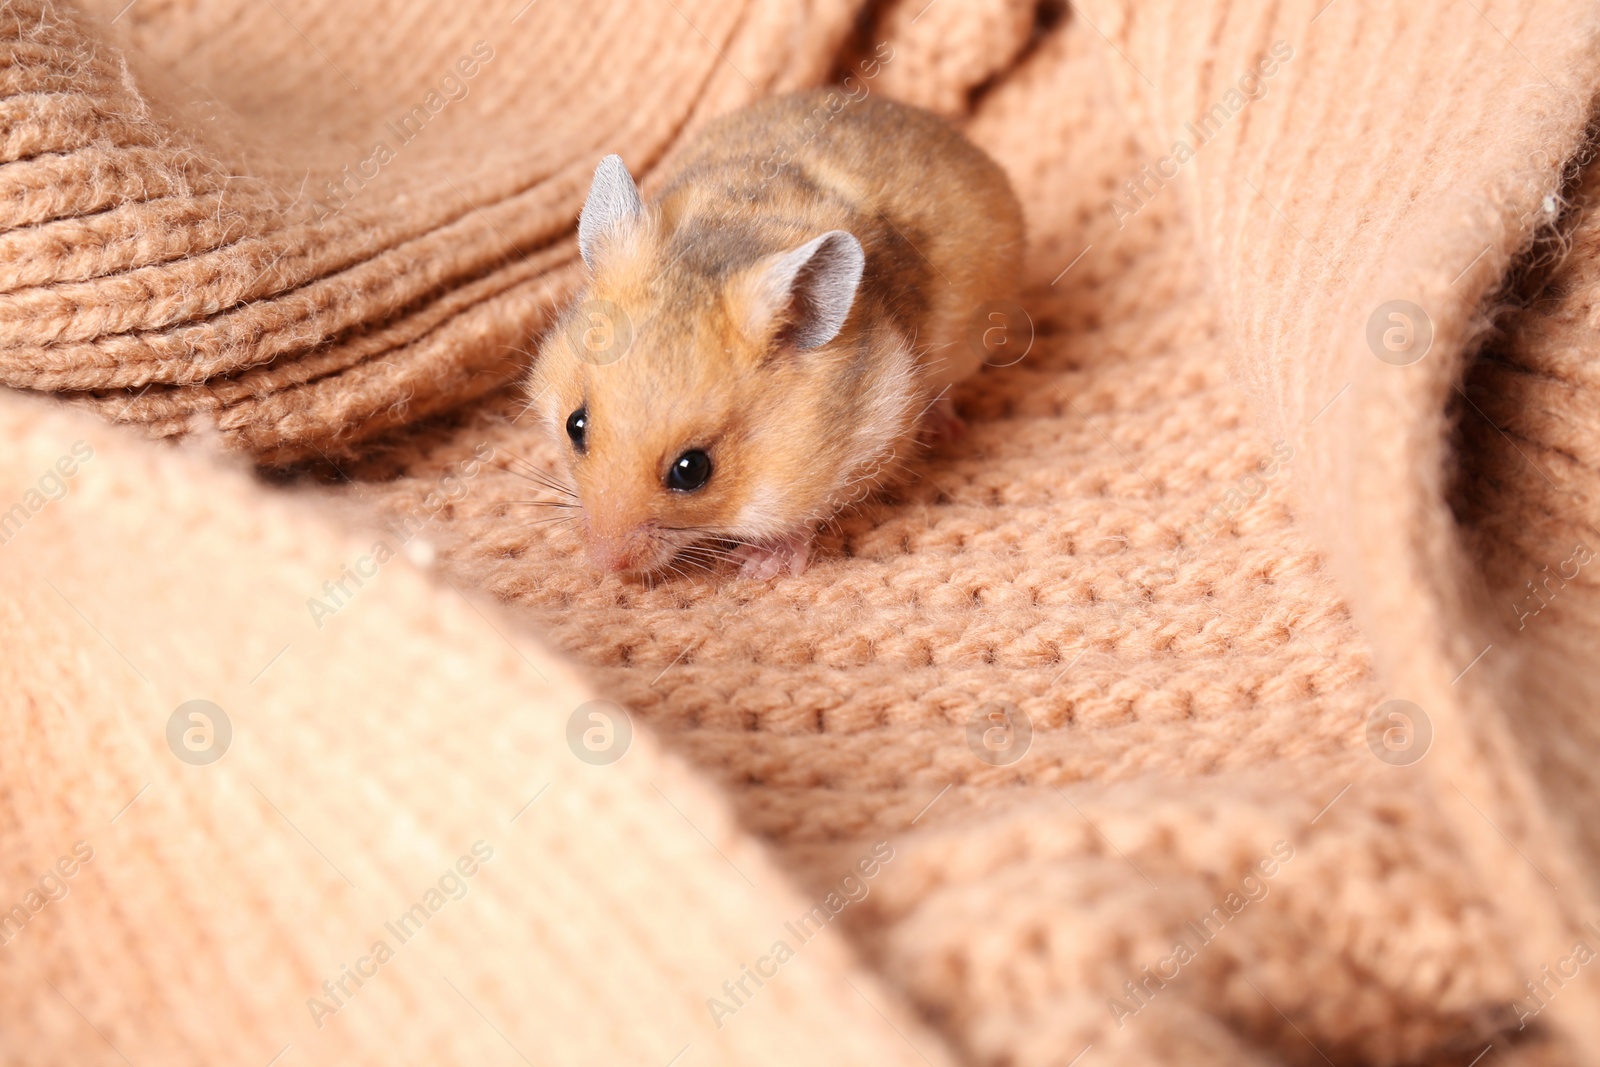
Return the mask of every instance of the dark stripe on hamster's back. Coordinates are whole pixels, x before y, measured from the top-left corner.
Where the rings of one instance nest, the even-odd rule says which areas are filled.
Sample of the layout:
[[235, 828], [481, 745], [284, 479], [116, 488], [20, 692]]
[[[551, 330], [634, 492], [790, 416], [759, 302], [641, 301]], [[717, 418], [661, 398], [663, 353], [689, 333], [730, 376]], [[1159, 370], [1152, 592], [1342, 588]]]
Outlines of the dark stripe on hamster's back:
[[[826, 195], [816, 181], [792, 165], [768, 182], [750, 177], [742, 159], [727, 159], [697, 165], [680, 173], [660, 196], [664, 204], [679, 196], [694, 206], [677, 215], [665, 249], [667, 260], [676, 260], [705, 277], [723, 277], [771, 254], [787, 251], [833, 228], [850, 229], [856, 207], [839, 197]], [[715, 214], [717, 204], [733, 202], [749, 206], [751, 215]], [[803, 203], [811, 210], [790, 213], [789, 207]]]
[[940, 283], [931, 266], [918, 249], [927, 245], [926, 235], [905, 221], [889, 219], [886, 215], [860, 216], [859, 225], [872, 233], [857, 233], [867, 252], [867, 264], [860, 289], [870, 302], [876, 304], [909, 336], [928, 313], [931, 303], [927, 292], [928, 286]]
[[[760, 167], [766, 156], [745, 152], [699, 158], [675, 175], [660, 197], [664, 203], [677, 197], [700, 202], [694, 210], [679, 217], [666, 246], [666, 257], [701, 276], [718, 280], [771, 254], [794, 248], [830, 229], [846, 229], [860, 240], [868, 257], [857, 304], [878, 308], [910, 337], [932, 306], [926, 289], [940, 280], [920, 250], [929, 244], [926, 233], [909, 219], [886, 216], [862, 191], [830, 188], [801, 159], [790, 159], [768, 178]], [[706, 211], [720, 201], [748, 205], [755, 217], [715, 216]], [[838, 146], [825, 141], [817, 147], [837, 153]], [[789, 208], [801, 205], [807, 208], [791, 214]]]
[[664, 251], [667, 262], [675, 264], [675, 268], [710, 280], [720, 280], [756, 262], [769, 253], [769, 243], [758, 228], [742, 221], [728, 220], [710, 220], [699, 217], [687, 219], [669, 238]]

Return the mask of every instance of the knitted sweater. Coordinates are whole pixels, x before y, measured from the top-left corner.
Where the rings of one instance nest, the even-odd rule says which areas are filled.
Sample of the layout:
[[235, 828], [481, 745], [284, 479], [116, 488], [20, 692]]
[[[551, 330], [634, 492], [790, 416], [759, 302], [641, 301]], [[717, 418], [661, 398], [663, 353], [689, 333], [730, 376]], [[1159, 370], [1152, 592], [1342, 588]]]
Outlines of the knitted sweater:
[[[1600, 634], [1600, 436], [1595, 423], [1600, 171], [1588, 163], [1600, 15], [1576, 0], [1414, 3], [947, 0], [617, 4], [122, 0], [11, 0], [0, 22], [0, 526], [0, 1052], [7, 1063], [1075, 1064], [1600, 1063], [1600, 797], [1592, 647]], [[593, 573], [565, 525], [545, 523], [526, 469], [555, 462], [516, 387], [554, 310], [581, 282], [573, 222], [595, 161], [619, 151], [644, 185], [703, 122], [760, 95], [843, 79], [945, 113], [1005, 166], [1024, 203], [1030, 238], [1017, 363], [987, 368], [954, 394], [971, 432], [918, 461], [912, 481], [841, 519], [806, 574], [757, 585], [714, 570], [647, 584]]]

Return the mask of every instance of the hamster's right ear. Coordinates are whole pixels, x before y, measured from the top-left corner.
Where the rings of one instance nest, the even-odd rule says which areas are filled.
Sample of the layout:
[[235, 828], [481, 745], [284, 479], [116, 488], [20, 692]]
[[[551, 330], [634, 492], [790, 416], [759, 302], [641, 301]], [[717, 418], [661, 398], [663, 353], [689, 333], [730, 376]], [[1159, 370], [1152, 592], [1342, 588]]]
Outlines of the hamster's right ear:
[[855, 301], [865, 264], [864, 250], [856, 237], [844, 230], [832, 230], [793, 249], [761, 261], [743, 282], [745, 328], [751, 337], [767, 338], [778, 332], [800, 350], [814, 349], [830, 342], [839, 334]]
[[643, 214], [643, 203], [635, 183], [620, 156], [613, 154], [605, 157], [596, 169], [587, 199], [581, 213], [578, 230], [579, 251], [586, 265], [593, 271], [606, 241], [632, 228]]

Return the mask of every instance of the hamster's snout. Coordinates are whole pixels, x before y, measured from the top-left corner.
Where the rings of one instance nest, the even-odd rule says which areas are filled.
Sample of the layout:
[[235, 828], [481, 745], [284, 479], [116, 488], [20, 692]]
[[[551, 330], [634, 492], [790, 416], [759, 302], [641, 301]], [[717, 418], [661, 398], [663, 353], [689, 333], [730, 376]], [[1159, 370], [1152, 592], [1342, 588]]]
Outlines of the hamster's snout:
[[597, 522], [593, 516], [586, 516], [583, 526], [585, 545], [592, 564], [598, 569], [610, 573], [634, 573], [652, 570], [662, 563], [663, 545], [651, 522], [615, 524]]

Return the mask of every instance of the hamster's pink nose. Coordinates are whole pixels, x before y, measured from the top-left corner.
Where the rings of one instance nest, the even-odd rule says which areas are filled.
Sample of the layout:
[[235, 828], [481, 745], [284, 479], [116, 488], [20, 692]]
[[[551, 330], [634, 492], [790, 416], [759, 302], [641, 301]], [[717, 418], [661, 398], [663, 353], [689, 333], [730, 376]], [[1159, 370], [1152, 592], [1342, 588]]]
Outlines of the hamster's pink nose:
[[594, 567], [607, 572], [624, 573], [639, 570], [653, 559], [655, 552], [654, 542], [647, 524], [624, 526], [620, 528], [603, 527], [593, 523], [586, 523], [584, 542]]
[[625, 572], [631, 568], [631, 553], [614, 539], [590, 535], [585, 539], [587, 551], [593, 565], [598, 569], [608, 572]]

